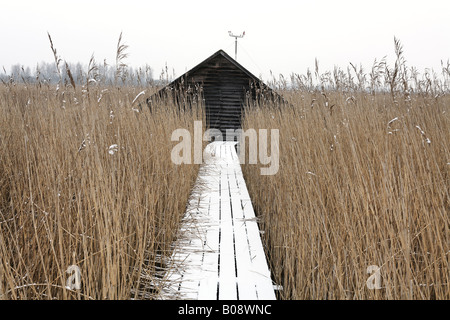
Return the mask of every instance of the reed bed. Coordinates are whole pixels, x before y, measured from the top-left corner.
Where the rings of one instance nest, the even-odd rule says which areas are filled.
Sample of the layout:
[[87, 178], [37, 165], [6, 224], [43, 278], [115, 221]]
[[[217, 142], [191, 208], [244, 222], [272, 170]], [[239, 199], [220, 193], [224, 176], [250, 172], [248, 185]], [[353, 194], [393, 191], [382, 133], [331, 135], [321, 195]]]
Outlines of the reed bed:
[[[201, 108], [182, 111], [168, 104], [154, 105], [151, 112], [145, 104], [140, 105], [153, 89], [115, 86], [106, 87], [92, 81], [86, 86], [67, 85], [58, 87], [37, 83], [29, 86], [11, 83], [0, 86], [0, 299], [151, 299], [156, 297], [164, 281], [165, 257], [170, 256], [172, 244], [198, 171], [198, 165], [175, 165], [169, 160], [173, 144], [170, 140], [172, 131], [178, 128], [193, 130], [193, 121], [202, 119]], [[80, 287], [76, 288], [78, 274]]]
[[387, 90], [375, 92], [334, 88], [330, 90], [317, 87], [308, 91], [304, 86], [284, 93], [288, 104], [270, 104], [248, 108], [243, 120], [244, 128], [279, 129], [280, 141], [280, 168], [277, 175], [260, 175], [260, 165], [245, 164], [243, 170], [251, 198], [259, 219], [274, 281], [283, 288], [278, 293], [280, 299], [450, 299], [450, 200], [449, 196], [450, 162], [450, 97], [446, 94]]

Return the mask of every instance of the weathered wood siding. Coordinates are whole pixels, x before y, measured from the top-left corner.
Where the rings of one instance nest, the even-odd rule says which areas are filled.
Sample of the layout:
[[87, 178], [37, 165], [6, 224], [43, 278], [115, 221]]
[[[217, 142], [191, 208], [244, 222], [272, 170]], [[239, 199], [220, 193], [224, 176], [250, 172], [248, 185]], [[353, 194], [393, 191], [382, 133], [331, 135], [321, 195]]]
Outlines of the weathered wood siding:
[[226, 129], [237, 129], [241, 128], [241, 119], [243, 107], [256, 101], [263, 95], [279, 96], [266, 86], [257, 78], [240, 65], [223, 51], [220, 50], [209, 58], [168, 85], [158, 93], [159, 98], [163, 97], [172, 96], [178, 105], [185, 107], [200, 97], [204, 101], [207, 125], [211, 128], [220, 129], [225, 139]]
[[207, 123], [212, 128], [220, 129], [224, 134], [226, 129], [235, 129], [240, 128], [242, 109], [246, 100], [246, 94], [249, 90], [251, 81], [245, 73], [237, 68], [221, 55], [209, 61], [188, 78], [191, 83], [200, 83], [203, 88], [203, 96], [205, 100], [205, 107]]

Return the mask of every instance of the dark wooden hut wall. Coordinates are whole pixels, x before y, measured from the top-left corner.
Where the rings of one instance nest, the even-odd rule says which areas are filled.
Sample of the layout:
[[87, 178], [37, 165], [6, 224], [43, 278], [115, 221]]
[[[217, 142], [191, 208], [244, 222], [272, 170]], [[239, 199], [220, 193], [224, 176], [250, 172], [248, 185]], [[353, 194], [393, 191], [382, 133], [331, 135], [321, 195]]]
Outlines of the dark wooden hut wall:
[[221, 55], [216, 58], [211, 60], [196, 71], [191, 77], [190, 81], [201, 84], [203, 88], [203, 96], [205, 100], [205, 107], [207, 122], [210, 127], [220, 129], [224, 134], [226, 129], [236, 129], [241, 127], [241, 116], [246, 97], [246, 93], [249, 89], [250, 85], [248, 76], [241, 70], [237, 68]]
[[241, 122], [242, 110], [249, 100], [256, 101], [262, 92], [271, 94], [280, 97], [266, 86], [257, 78], [240, 65], [223, 51], [221, 49], [213, 55], [182, 76], [175, 80], [159, 92], [158, 96], [162, 97], [170, 92], [178, 104], [184, 104], [184, 106], [190, 102], [195, 100], [194, 96], [200, 95], [204, 100], [206, 120], [209, 127], [221, 130], [225, 139], [226, 129], [231, 129], [235, 130], [241, 128]]

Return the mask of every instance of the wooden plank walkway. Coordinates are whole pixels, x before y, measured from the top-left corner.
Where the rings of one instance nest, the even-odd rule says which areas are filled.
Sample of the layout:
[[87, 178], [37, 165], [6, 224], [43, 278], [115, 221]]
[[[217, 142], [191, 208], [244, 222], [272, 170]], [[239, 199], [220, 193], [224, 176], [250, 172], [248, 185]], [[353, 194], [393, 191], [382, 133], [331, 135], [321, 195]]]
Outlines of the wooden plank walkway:
[[274, 300], [275, 295], [270, 273], [263, 248], [257, 222], [235, 149], [236, 142], [214, 142], [207, 145], [204, 154], [204, 163], [200, 168], [199, 176], [182, 223], [171, 260], [165, 286], [162, 290], [162, 299], [225, 300]]

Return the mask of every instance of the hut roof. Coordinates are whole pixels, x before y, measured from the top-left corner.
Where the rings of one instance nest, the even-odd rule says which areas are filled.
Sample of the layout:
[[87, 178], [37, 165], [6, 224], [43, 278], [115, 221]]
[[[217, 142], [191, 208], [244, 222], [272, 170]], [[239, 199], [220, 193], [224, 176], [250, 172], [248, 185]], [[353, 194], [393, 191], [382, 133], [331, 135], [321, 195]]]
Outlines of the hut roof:
[[224, 51], [221, 49], [191, 69], [175, 79], [158, 91], [161, 92], [165, 90], [165, 89], [174, 87], [174, 85], [185, 81], [191, 77], [195, 76], [195, 74], [199, 72], [204, 68], [208, 68], [211, 62], [221, 57], [225, 59], [233, 66], [238, 70], [244, 74], [251, 82], [257, 83], [265, 90], [270, 92], [282, 100], [284, 100], [282, 97], [268, 86], [259, 78], [254, 75], [244, 67], [231, 57]]

